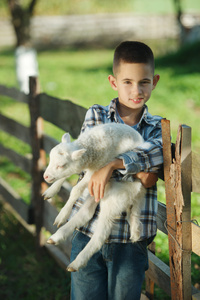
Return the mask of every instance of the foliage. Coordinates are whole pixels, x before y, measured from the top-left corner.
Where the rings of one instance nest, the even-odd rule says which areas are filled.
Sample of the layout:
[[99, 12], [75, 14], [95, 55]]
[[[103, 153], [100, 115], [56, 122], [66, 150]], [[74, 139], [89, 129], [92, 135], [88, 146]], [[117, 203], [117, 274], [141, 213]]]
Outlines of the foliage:
[[[38, 0], [35, 9], [35, 15], [61, 15], [80, 14], [103, 13], [114, 13], [129, 12], [153, 14], [165, 14], [174, 13], [174, 9], [173, 0], [167, 0], [163, 1], [157, 0], [152, 1], [146, 0], [127, 0], [121, 1], [121, 0], [109, 1], [104, 0], [100, 1], [96, 0], [61, 0], [57, 1], [57, 0], [46, 1]], [[183, 11], [186, 12], [195, 12], [195, 13], [200, 11], [199, 0], [184, 0], [183, 3]], [[6, 0], [0, 2], [0, 16], [7, 16], [8, 14], [7, 5]], [[31, 0], [22, 0], [18, 2], [20, 2], [23, 7], [27, 7]]]

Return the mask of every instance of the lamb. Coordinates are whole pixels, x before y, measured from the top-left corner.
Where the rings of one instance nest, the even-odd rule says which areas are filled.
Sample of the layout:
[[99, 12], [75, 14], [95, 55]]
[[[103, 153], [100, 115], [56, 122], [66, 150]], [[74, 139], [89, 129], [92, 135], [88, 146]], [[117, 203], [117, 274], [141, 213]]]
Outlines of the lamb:
[[[51, 236], [47, 242], [53, 244], [57, 244], [71, 235], [75, 229], [85, 225], [92, 217], [98, 204], [94, 200], [89, 194], [87, 187], [92, 174], [120, 155], [135, 148], [144, 143], [142, 136], [135, 130], [129, 126], [124, 124], [110, 123], [112, 124], [104, 124], [96, 126], [80, 135], [77, 140], [70, 142], [70, 138], [69, 134], [65, 134], [62, 138], [62, 142], [53, 148], [50, 153], [50, 162], [44, 174], [44, 179], [49, 183], [53, 183], [44, 193], [44, 198], [48, 199], [54, 196], [59, 190], [65, 179], [73, 174], [78, 173], [85, 172], [83, 179], [74, 186], [71, 192], [68, 200], [56, 218], [55, 223], [58, 227], [62, 226]], [[110, 234], [114, 220], [123, 212], [127, 212], [131, 235], [130, 240], [135, 243], [140, 237], [141, 224], [140, 219], [141, 210], [144, 204], [145, 189], [139, 180], [117, 182], [111, 179], [109, 183], [106, 185], [104, 198], [100, 200], [100, 210], [95, 231], [91, 239], [84, 249], [79, 254], [73, 262], [68, 266], [67, 270], [71, 272], [76, 271], [85, 266], [92, 255], [100, 249]], [[66, 223], [69, 217], [75, 202], [83, 193], [87, 194], [84, 204], [78, 212]]]

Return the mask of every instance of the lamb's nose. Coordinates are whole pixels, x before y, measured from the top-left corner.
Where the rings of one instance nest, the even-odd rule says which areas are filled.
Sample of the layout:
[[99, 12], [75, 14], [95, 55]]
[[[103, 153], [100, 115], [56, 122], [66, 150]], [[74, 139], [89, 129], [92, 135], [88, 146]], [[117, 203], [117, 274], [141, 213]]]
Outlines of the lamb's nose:
[[49, 176], [45, 174], [44, 173], [43, 178], [46, 180], [48, 180]]

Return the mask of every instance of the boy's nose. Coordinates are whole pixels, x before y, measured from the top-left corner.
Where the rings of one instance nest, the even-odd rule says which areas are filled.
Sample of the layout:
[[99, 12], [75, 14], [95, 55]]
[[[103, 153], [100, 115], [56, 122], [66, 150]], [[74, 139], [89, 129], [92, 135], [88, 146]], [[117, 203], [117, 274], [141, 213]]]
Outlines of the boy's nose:
[[141, 95], [141, 88], [139, 84], [136, 84], [132, 86], [132, 94], [135, 96], [139, 95], [140, 93]]

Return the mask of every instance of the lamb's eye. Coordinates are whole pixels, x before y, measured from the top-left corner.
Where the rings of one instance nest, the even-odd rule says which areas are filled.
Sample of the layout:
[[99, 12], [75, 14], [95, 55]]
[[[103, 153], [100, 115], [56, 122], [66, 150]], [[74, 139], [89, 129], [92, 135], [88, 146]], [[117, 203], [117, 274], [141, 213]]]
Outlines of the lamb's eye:
[[64, 153], [63, 152], [59, 152], [59, 155], [64, 155]]
[[57, 164], [56, 169], [60, 169], [63, 168], [63, 165], [58, 165]]

